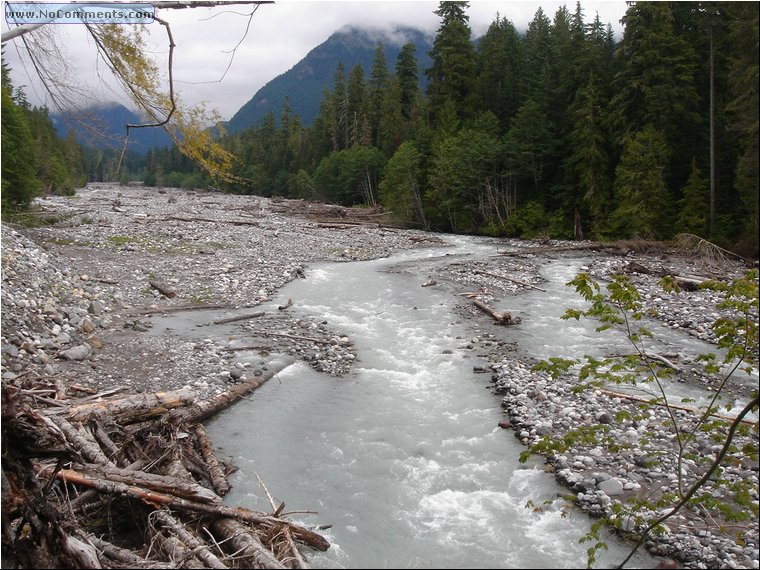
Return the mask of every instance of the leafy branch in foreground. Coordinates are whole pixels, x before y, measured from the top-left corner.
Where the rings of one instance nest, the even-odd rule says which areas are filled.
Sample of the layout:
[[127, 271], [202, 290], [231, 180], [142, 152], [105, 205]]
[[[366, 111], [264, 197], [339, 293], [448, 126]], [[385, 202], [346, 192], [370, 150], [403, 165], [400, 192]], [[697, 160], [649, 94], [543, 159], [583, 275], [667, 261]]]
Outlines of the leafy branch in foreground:
[[[644, 427], [636, 444], [644, 449], [652, 465], [661, 464], [666, 457], [674, 464], [675, 479], [673, 487], [641, 497], [631, 497], [624, 503], [613, 499], [603, 516], [580, 541], [595, 543], [587, 551], [589, 568], [595, 563], [598, 551], [607, 545], [600, 540], [600, 531], [604, 525], [634, 533], [635, 545], [618, 567], [623, 567], [652, 534], [670, 532], [664, 523], [681, 512], [688, 512], [689, 516], [708, 517], [719, 530], [758, 516], [757, 483], [747, 479], [727, 477], [726, 471], [737, 464], [741, 455], [757, 459], [757, 422], [747, 422], [747, 416], [758, 411], [758, 393], [755, 389], [736, 415], [728, 415], [737, 404], [725, 398], [729, 384], [741, 372], [752, 374], [758, 367], [758, 270], [753, 270], [729, 283], [707, 280], [700, 287], [722, 293], [722, 299], [715, 307], [723, 315], [715, 320], [712, 327], [724, 356], [711, 353], [698, 355], [697, 361], [703, 363], [705, 374], [718, 378], [717, 386], [705, 406], [688, 409], [674, 403], [667, 391], [667, 380], [676, 373], [676, 367], [649, 349], [654, 339], [652, 333], [642, 323], [647, 314], [639, 292], [626, 276], [614, 276], [605, 290], [586, 273], [581, 273], [567, 284], [590, 304], [585, 310], [568, 309], [562, 319], [590, 318], [598, 322], [597, 333], [611, 329], [622, 330], [633, 351], [632, 355], [598, 358], [586, 355], [583, 360], [552, 358], [536, 365], [533, 370], [549, 373], [554, 379], [576, 373], [578, 381], [572, 390], [576, 393], [618, 386], [648, 393], [650, 398], [633, 397], [641, 415], [619, 410], [616, 421], [634, 421]], [[547, 436], [532, 445], [520, 456], [523, 462], [533, 453], [546, 455], [559, 454], [578, 445], [604, 446], [611, 453], [633, 447], [634, 443], [614, 440], [607, 425], [582, 425], [562, 435]], [[646, 445], [666, 428], [673, 447], [669, 451]], [[661, 284], [666, 291], [679, 295], [680, 290], [674, 279], [665, 277]], [[664, 410], [664, 414], [653, 414], [655, 408]]]

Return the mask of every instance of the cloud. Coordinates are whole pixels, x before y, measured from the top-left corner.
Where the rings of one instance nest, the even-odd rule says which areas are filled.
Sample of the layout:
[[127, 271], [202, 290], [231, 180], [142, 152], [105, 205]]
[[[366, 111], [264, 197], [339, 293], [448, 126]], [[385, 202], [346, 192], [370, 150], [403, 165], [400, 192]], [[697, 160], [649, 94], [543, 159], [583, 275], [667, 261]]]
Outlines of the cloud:
[[[290, 69], [312, 49], [327, 39], [331, 34], [347, 25], [369, 27], [387, 33], [400, 26], [417, 28], [432, 35], [441, 23], [435, 13], [439, 2], [427, 0], [389, 1], [370, 1], [278, 0], [275, 4], [260, 5], [251, 19], [247, 15], [254, 9], [249, 6], [231, 6], [177, 10], [158, 10], [159, 15], [170, 22], [176, 43], [174, 72], [183, 101], [189, 104], [205, 101], [225, 118], [229, 118], [270, 80]], [[559, 7], [566, 5], [570, 11], [575, 11], [575, 2], [514, 0], [501, 2], [472, 0], [467, 11], [474, 38], [483, 35], [497, 14], [512, 21], [518, 30], [525, 30], [540, 5], [550, 19]], [[100, 84], [96, 73], [107, 74], [103, 62], [98, 62], [95, 47], [83, 31], [68, 30], [64, 48], [78, 78], [94, 85]], [[33, 70], [28, 62], [21, 60], [14, 46], [8, 45], [5, 50], [15, 85], [27, 85], [27, 95], [34, 105], [44, 102], [43, 88], [30, 85]], [[622, 31], [619, 21], [627, 8], [624, 0], [582, 2], [585, 21], [593, 20], [598, 11], [601, 21], [612, 24], [618, 35]], [[152, 24], [150, 50], [159, 58], [167, 56], [166, 32], [159, 24]], [[101, 84], [96, 90], [95, 98], [126, 100], [109, 91], [109, 86]], [[20, 40], [14, 40], [20, 53], [24, 51]]]

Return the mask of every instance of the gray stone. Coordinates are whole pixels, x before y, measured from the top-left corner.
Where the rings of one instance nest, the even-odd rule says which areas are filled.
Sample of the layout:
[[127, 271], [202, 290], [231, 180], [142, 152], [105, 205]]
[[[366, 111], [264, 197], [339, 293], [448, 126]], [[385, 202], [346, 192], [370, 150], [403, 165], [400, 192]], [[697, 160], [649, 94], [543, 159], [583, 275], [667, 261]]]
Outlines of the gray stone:
[[614, 496], [619, 495], [623, 493], [623, 486], [618, 480], [614, 479], [608, 479], [598, 483], [597, 487], [602, 491], [603, 491], [609, 496]]
[[4, 345], [2, 348], [2, 353], [7, 355], [11, 357], [17, 357], [19, 352], [17, 347], [11, 344], [7, 344], [9, 345]]
[[60, 355], [68, 360], [80, 361], [86, 359], [90, 355], [91, 351], [90, 346], [86, 344], [82, 344], [61, 352]]

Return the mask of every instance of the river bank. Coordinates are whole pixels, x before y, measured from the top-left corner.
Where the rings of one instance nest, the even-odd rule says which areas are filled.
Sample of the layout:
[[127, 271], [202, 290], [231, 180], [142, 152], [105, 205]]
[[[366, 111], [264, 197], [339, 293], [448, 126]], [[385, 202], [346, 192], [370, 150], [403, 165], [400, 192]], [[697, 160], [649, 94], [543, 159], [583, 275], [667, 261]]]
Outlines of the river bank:
[[[369, 217], [357, 222], [343, 209], [328, 210], [303, 202], [153, 188], [92, 185], [72, 198], [43, 199], [48, 224], [17, 233], [3, 226], [3, 381], [18, 384], [33, 376], [92, 389], [126, 388], [135, 394], [188, 388], [200, 399], [210, 399], [258, 372], [268, 360], [238, 360], [234, 337], [224, 346], [209, 338], [181, 339], [171, 334], [153, 334], [153, 316], [192, 306], [215, 306], [237, 316], [252, 314], [289, 280], [308, 278], [308, 265], [320, 261], [348, 262], [387, 256], [400, 250], [423, 247], [440, 248], [444, 242], [434, 235], [382, 226]], [[558, 384], [530, 371], [531, 362], [515, 347], [487, 333], [475, 341], [489, 356], [493, 390], [501, 396], [509, 425], [524, 444], [550, 433], [559, 433], [578, 423], [597, 423], [624, 409], [636, 414], [635, 404], [596, 392], [573, 395], [569, 378]], [[616, 455], [596, 447], [579, 447], [550, 461], [559, 479], [574, 487], [579, 505], [595, 514], [634, 493], [671, 481], [667, 463], [656, 473], [641, 457], [673, 444], [667, 437], [646, 445], [633, 421], [614, 421], [612, 437], [627, 437], [633, 447]], [[493, 240], [495, 259], [488, 263], [455, 260], [442, 273], [429, 276], [463, 298], [459, 313], [464, 319], [489, 319], [471, 303], [474, 298], [486, 303], [541, 286], [542, 245]], [[284, 353], [307, 362], [314, 368], [337, 376], [347, 373], [356, 357], [351, 341], [330, 323], [299, 317], [297, 301], [252, 318], [250, 326], [260, 338], [260, 354]], [[757, 567], [757, 523], [743, 523], [739, 535], [684, 521], [667, 538], [647, 546], [657, 555], [677, 558], [688, 567]], [[650, 302], [675, 326], [685, 326], [709, 340], [712, 299], [706, 296], [665, 298], [655, 291], [655, 278], [642, 273], [634, 277], [647, 287]], [[631, 261], [660, 267], [674, 261], [659, 253], [651, 255], [631, 251], [629, 256], [599, 254], [590, 270], [603, 278]], [[735, 476], [757, 483], [757, 461], [738, 456]], [[719, 269], [737, 276], [743, 267], [728, 262]], [[509, 245], [520, 255], [500, 256], [499, 251]], [[657, 411], [643, 427], [662, 421]], [[748, 441], [758, 442], [756, 428]], [[706, 441], [705, 453], [715, 452]]]

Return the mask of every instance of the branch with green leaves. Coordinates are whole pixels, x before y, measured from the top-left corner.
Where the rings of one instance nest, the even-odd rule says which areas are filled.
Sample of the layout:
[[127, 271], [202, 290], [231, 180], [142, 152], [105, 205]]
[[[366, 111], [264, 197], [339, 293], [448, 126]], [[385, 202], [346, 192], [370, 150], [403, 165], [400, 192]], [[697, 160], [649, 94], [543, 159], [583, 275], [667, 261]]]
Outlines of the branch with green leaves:
[[[549, 373], [554, 379], [571, 374], [578, 376], [574, 394], [589, 389], [601, 389], [613, 385], [624, 385], [637, 389], [653, 384], [652, 398], [636, 404], [643, 407], [662, 406], [667, 411], [668, 425], [673, 440], [677, 482], [676, 492], [666, 492], [655, 500], [630, 499], [628, 505], [614, 504], [610, 514], [593, 526], [582, 542], [595, 540], [596, 544], [587, 550], [589, 567], [595, 562], [597, 550], [607, 547], [599, 538], [599, 531], [605, 523], [620, 528], [623, 520], [634, 520], [641, 529], [636, 545], [619, 567], [624, 566], [651, 534], [665, 531], [663, 523], [686, 507], [694, 507], [703, 512], [712, 509], [725, 521], [741, 521], [758, 514], [757, 504], [749, 499], [757, 494], [757, 485], [746, 481], [731, 482], [722, 476], [723, 469], [737, 452], [757, 458], [757, 422], [748, 422], [747, 417], [758, 410], [758, 392], [754, 389], [736, 416], [718, 415], [726, 388], [739, 371], [752, 375], [758, 364], [758, 271], [753, 269], [731, 282], [707, 281], [700, 287], [721, 293], [723, 299], [714, 306], [723, 314], [712, 324], [719, 348], [724, 351], [722, 358], [712, 353], [698, 355], [697, 360], [705, 364], [705, 373], [721, 377], [707, 405], [685, 415], [682, 407], [671, 403], [664, 381], [676, 372], [650, 351], [647, 344], [654, 334], [643, 324], [645, 317], [657, 317], [646, 312], [638, 289], [626, 276], [615, 275], [605, 288], [584, 272], [568, 283], [588, 304], [586, 309], [568, 309], [562, 319], [590, 318], [599, 323], [595, 331], [620, 330], [634, 349], [632, 355], [601, 358], [586, 355], [583, 360], [551, 358], [536, 365], [533, 371]], [[547, 455], [561, 453], [577, 445], [602, 445], [613, 451], [626, 446], [610, 437], [607, 426], [579, 426], [559, 437], [546, 436], [532, 445], [520, 456], [523, 462], [533, 453]], [[695, 447], [698, 437], [707, 436], [719, 446], [714, 454], [702, 456]], [[677, 294], [681, 293], [675, 279], [666, 277], [661, 283], [665, 290]], [[755, 440], [750, 439], [740, 450], [735, 445], [737, 435], [747, 436], [754, 429]], [[709, 489], [719, 490], [723, 486], [731, 500], [714, 497]], [[689, 482], [685, 481], [687, 463], [695, 472]], [[626, 418], [631, 414], [620, 410], [618, 420]], [[729, 411], [734, 404], [728, 403], [724, 407]]]

